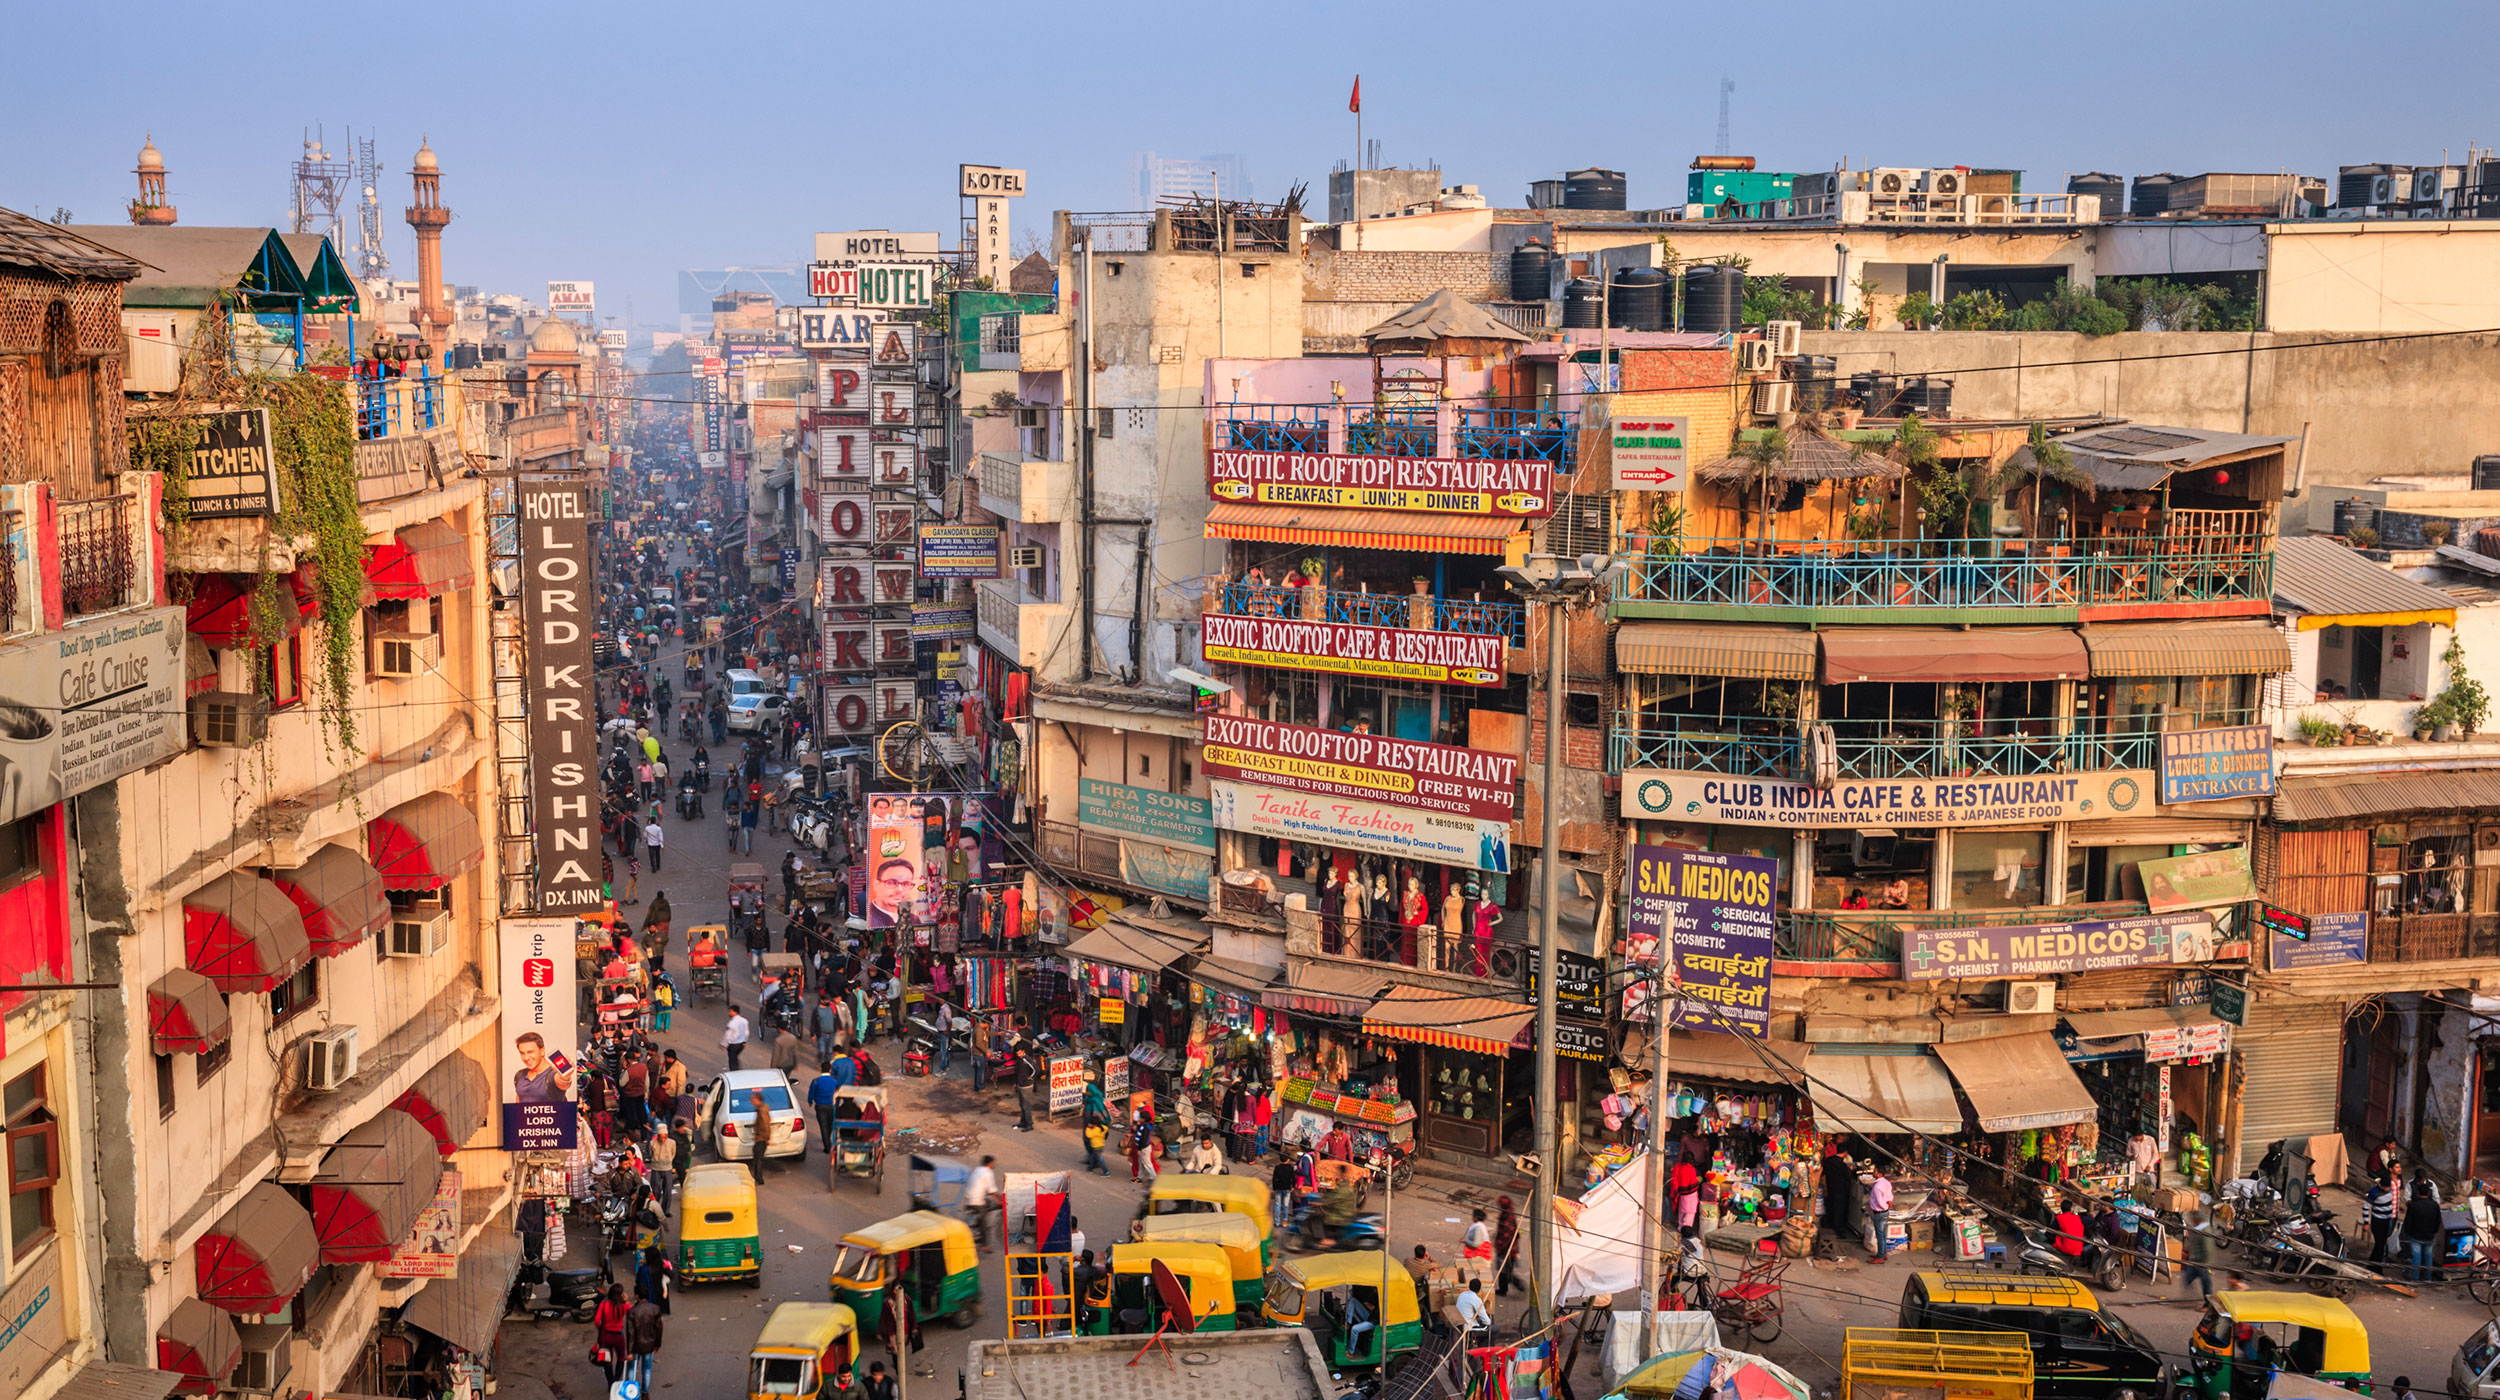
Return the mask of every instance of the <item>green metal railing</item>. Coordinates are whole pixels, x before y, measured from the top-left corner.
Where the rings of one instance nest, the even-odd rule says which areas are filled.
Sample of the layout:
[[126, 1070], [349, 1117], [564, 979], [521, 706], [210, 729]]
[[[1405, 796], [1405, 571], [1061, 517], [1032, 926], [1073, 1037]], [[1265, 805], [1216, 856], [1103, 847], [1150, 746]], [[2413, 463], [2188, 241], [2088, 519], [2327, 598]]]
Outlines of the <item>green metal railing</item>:
[[1759, 541], [1738, 539], [1626, 540], [1631, 568], [1615, 588], [1618, 601], [1817, 609], [1881, 607], [1970, 608], [2050, 608], [2134, 602], [2263, 601], [2271, 597], [2271, 557], [2264, 535], [2248, 534], [2045, 543], [2014, 553], [1999, 539], [1973, 539], [1765, 546]]

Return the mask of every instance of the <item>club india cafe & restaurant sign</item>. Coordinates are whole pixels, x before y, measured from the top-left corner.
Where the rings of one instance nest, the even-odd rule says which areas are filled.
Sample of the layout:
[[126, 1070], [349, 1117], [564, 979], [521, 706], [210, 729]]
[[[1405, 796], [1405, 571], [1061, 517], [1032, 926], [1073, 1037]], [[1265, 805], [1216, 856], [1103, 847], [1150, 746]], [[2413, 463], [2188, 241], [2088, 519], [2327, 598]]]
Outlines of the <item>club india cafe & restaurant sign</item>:
[[1744, 778], [1681, 770], [1631, 769], [1622, 778], [1626, 816], [1708, 824], [1735, 824], [1807, 829], [1859, 825], [1930, 828], [2081, 820], [2123, 816], [2149, 807], [2158, 785], [2150, 770], [2119, 770], [2026, 777], [1979, 777], [1840, 781], [1826, 789], [1795, 780]]

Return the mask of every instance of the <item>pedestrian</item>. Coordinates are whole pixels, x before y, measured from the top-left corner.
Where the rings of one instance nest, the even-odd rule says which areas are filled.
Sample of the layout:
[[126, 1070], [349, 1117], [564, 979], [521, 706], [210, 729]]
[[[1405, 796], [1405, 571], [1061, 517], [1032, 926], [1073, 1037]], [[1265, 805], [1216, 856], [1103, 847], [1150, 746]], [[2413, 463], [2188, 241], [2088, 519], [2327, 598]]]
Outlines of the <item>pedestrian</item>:
[[1505, 1297], [1512, 1288], [1517, 1287], [1525, 1294], [1526, 1288], [1517, 1278], [1519, 1247], [1519, 1222], [1513, 1200], [1505, 1194], [1497, 1198], [1497, 1218], [1493, 1242], [1497, 1268], [1496, 1297]]
[[952, 1021], [950, 1010], [945, 1002], [939, 1000], [935, 1005], [933, 1020], [935, 1043], [935, 1069], [938, 1076], [943, 1077], [951, 1072], [951, 1047]]
[[2213, 1272], [2218, 1255], [2208, 1216], [2204, 1211], [2190, 1212], [2186, 1222], [2185, 1263], [2179, 1275], [2182, 1289], [2191, 1284], [2199, 1287], [2204, 1297], [2210, 1300], [2216, 1291]]
[[1677, 1162], [1672, 1170], [1669, 1187], [1670, 1206], [1687, 1253], [1697, 1253], [1700, 1247], [1699, 1210], [1702, 1177], [1694, 1157], [1686, 1157]]
[[1473, 1208], [1472, 1217], [1463, 1234], [1460, 1255], [1462, 1272], [1475, 1285], [1480, 1285], [1493, 1268], [1493, 1232], [1484, 1208]]
[[1294, 1159], [1290, 1153], [1280, 1150], [1275, 1165], [1271, 1171], [1271, 1203], [1270, 1220], [1278, 1226], [1290, 1219], [1293, 1194], [1298, 1175]]
[[836, 1091], [843, 1083], [835, 1077], [829, 1059], [811, 1080], [807, 1090], [807, 1099], [817, 1122], [820, 1137], [826, 1145], [829, 1157], [834, 1143], [833, 1126], [833, 1112], [836, 1100]]
[[771, 1067], [787, 1076], [794, 1075], [798, 1067], [800, 1055], [796, 1036], [786, 1029], [775, 1029], [771, 1043], [770, 1058]]
[[747, 854], [752, 854], [754, 837], [760, 813], [760, 802], [750, 802], [741, 809], [739, 820], [739, 852]]
[[971, 1035], [971, 1070], [973, 1087], [977, 1093], [986, 1091], [990, 1067], [992, 1040], [992, 1026], [987, 1016], [974, 1016]]
[[2437, 1244], [2443, 1230], [2443, 1214], [2435, 1189], [2427, 1174], [2417, 1175], [2401, 1223], [2401, 1235], [2411, 1267], [2407, 1276], [2414, 1282], [2426, 1282], [2435, 1279], [2438, 1273], [2435, 1258]]
[[643, 1250], [636, 1268], [636, 1286], [643, 1296], [655, 1300], [663, 1317], [672, 1313], [673, 1269], [663, 1249], [653, 1244]]
[[1143, 1109], [1135, 1110], [1126, 1137], [1126, 1150], [1132, 1170], [1132, 1182], [1151, 1185], [1156, 1175], [1152, 1154], [1154, 1131], [1152, 1120]]
[[820, 991], [811, 1011], [810, 1027], [820, 1068], [829, 1064], [833, 1058], [839, 1022], [837, 1011], [838, 1001], [828, 993]]
[[627, 1321], [627, 1338], [629, 1357], [628, 1375], [649, 1394], [654, 1357], [662, 1344], [664, 1325], [658, 1300], [646, 1295], [641, 1297], [629, 1311]]
[[626, 1366], [626, 1326], [631, 1311], [622, 1284], [611, 1283], [605, 1295], [594, 1310], [594, 1363], [600, 1365], [612, 1386], [623, 1379]]
[[516, 1215], [516, 1228], [521, 1236], [524, 1262], [543, 1263], [548, 1225], [548, 1215], [546, 1198], [530, 1195], [523, 1200]]
[[2392, 1400], [2416, 1400], [2409, 1375], [2400, 1375], [2394, 1379]]
[[737, 1005], [733, 1003], [728, 1006], [729, 1015], [721, 1040], [729, 1070], [735, 1071], [740, 1068], [740, 1058], [750, 1037], [750, 1026]]
[[1878, 1163], [1868, 1188], [1867, 1203], [1871, 1232], [1870, 1237], [1871, 1261], [1879, 1264], [1888, 1262], [1889, 1248], [1888, 1223], [1894, 1200], [1894, 1189], [1883, 1167]]
[[1035, 1061], [1020, 1043], [1013, 1051], [1015, 1070], [1015, 1083], [1020, 1120], [1018, 1130], [1024, 1132], [1032, 1132], [1032, 1100], [1035, 1088], [1031, 1081], [1036, 1077]]
[[642, 838], [648, 849], [651, 865], [656, 875], [662, 868], [662, 859], [666, 842], [665, 830], [656, 817], [642, 827]]
[[671, 1026], [676, 997], [674, 985], [670, 977], [663, 971], [654, 975], [652, 986], [652, 1003], [654, 1011], [654, 1032], [667, 1032]]
[[1108, 1175], [1108, 1170], [1101, 1157], [1101, 1150], [1108, 1138], [1108, 1128], [1103, 1116], [1099, 1111], [1088, 1111], [1083, 1128], [1083, 1138], [1085, 1146], [1085, 1164], [1087, 1169], [1099, 1175]]
[[660, 1102], [674, 1112], [674, 1104], [686, 1094], [688, 1083], [688, 1071], [673, 1048], [663, 1052]]
[[1201, 1134], [1196, 1140], [1186, 1170], [1193, 1174], [1225, 1174], [1224, 1156], [1213, 1134]]
[[884, 1361], [871, 1361], [862, 1382], [865, 1392], [864, 1400], [897, 1400], [896, 1381], [888, 1373]]
[[1482, 1299], [1483, 1280], [1479, 1277], [1469, 1279], [1465, 1290], [1458, 1294], [1456, 1301], [1461, 1320], [1477, 1346], [1490, 1341], [1495, 1327], [1489, 1309]]
[[663, 1213], [673, 1208], [677, 1172], [679, 1142], [673, 1134], [663, 1131], [655, 1134], [647, 1149], [649, 1181], [652, 1192]]
[[[987, 1219], [997, 1201], [998, 1182], [994, 1156], [985, 1155], [967, 1179], [963, 1197], [963, 1207], [978, 1247], [987, 1247]], [[1002, 1209], [1001, 1231], [1003, 1244], [1005, 1234]]]
[[640, 859], [629, 854], [627, 861], [627, 873], [625, 891], [625, 896], [619, 903], [624, 906], [631, 906], [639, 903], [637, 890], [640, 865]]
[[2394, 1229], [2396, 1218], [2396, 1198], [2391, 1177], [2382, 1169], [2374, 1175], [2371, 1186], [2365, 1197], [2366, 1218], [2372, 1238], [2372, 1247], [2367, 1262], [2379, 1264], [2387, 1261], [2389, 1239]]

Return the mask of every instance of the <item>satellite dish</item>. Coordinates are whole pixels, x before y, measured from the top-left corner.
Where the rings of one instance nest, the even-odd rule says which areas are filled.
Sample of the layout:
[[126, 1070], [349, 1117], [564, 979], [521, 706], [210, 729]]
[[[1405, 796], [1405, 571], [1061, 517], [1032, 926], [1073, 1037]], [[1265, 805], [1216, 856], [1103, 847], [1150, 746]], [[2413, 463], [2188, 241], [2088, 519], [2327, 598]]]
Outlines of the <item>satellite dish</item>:
[[1199, 1319], [1183, 1282], [1173, 1273], [1164, 1260], [1158, 1258], [1150, 1260], [1153, 1283], [1162, 1302], [1166, 1318], [1165, 1327], [1169, 1329], [1174, 1319], [1185, 1319], [1187, 1323], [1185, 1330], [1194, 1332]]

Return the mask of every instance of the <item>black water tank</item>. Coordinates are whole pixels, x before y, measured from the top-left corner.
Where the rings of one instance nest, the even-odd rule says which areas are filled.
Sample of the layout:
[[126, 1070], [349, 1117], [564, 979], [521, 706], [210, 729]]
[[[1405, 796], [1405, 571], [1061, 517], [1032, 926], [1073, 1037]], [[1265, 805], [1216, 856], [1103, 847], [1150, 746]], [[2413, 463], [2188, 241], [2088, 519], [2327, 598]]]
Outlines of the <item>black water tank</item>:
[[1871, 371], [1859, 371], [1849, 378], [1849, 392], [1858, 402], [1863, 413], [1870, 417], [1893, 417], [1900, 389], [1894, 375]]
[[1827, 355], [1795, 355], [1786, 360], [1786, 375], [1795, 385], [1796, 409], [1801, 412], [1818, 412], [1830, 408], [1838, 390], [1835, 358]]
[[1686, 269], [1683, 287], [1683, 329], [1703, 333], [1730, 333], [1740, 328], [1745, 275], [1734, 267], [1703, 263]]
[[2130, 216], [2141, 218], [2161, 215], [2169, 209], [2169, 189], [2181, 178], [2172, 172], [2136, 176], [2128, 209]]
[[1566, 172], [1564, 183], [1564, 208], [1568, 210], [1628, 210], [1628, 188], [1624, 172], [1597, 168]]
[[1899, 411], [1905, 415], [1914, 413], [1926, 419], [1949, 418], [1953, 391], [1953, 380], [1939, 376], [1919, 376], [1902, 381], [1899, 396]]
[[1618, 271], [1613, 278], [1609, 307], [1609, 323], [1614, 327], [1636, 331], [1660, 331], [1667, 327], [1667, 301], [1670, 279], [1665, 271], [1649, 266]]
[[2104, 214], [2114, 214], [2124, 203], [2126, 183], [2122, 176], [2095, 171], [2069, 176], [2066, 187], [2067, 194], [2097, 196], [2104, 201]]
[[1551, 296], [1550, 272], [1552, 261], [1551, 251], [1540, 241], [1531, 239], [1513, 251], [1509, 266], [1509, 294], [1512, 301], [1545, 301]]
[[1598, 329], [1601, 325], [1601, 286], [1595, 278], [1579, 277], [1570, 280], [1565, 286], [1563, 301], [1563, 326], [1567, 329]]

